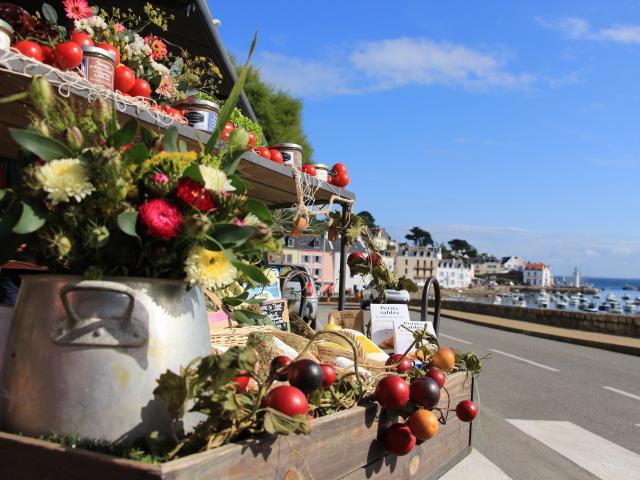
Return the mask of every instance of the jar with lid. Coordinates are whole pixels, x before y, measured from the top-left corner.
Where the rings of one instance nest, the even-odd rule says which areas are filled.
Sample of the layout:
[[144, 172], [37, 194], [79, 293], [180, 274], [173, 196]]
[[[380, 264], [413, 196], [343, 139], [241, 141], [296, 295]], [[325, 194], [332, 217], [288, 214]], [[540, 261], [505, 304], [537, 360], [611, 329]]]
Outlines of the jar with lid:
[[302, 169], [303, 160], [302, 151], [303, 151], [301, 146], [297, 144], [291, 143], [281, 143], [279, 144], [275, 144], [269, 147], [271, 148], [280, 151], [282, 155], [283, 159], [283, 164], [287, 166], [300, 172]]
[[7, 22], [1, 19], [0, 20], [0, 49], [9, 49], [13, 40], [14, 30], [12, 26]]
[[108, 88], [114, 90], [114, 78], [116, 58], [112, 52], [95, 46], [82, 46], [83, 55], [82, 66], [82, 71], [85, 77], [90, 83]]
[[205, 131], [210, 133], [214, 131], [220, 110], [219, 104], [208, 100], [193, 98], [188, 98], [173, 106], [179, 110], [186, 110], [184, 116], [190, 126], [199, 130]]
[[316, 178], [325, 182], [329, 181], [328, 180], [329, 171], [329, 167], [325, 164], [320, 163], [316, 163], [312, 165], [315, 167], [316, 171]]

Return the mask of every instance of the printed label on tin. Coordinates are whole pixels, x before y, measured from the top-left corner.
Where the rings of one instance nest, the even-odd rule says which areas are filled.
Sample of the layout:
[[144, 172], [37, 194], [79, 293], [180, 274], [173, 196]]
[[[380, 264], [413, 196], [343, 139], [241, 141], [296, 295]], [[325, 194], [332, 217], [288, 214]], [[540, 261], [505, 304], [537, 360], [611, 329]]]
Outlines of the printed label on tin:
[[85, 55], [82, 61], [82, 65], [85, 77], [90, 83], [100, 85], [110, 89], [114, 89], [114, 67], [112, 63], [106, 60], [99, 58]]
[[213, 132], [217, 119], [217, 114], [211, 111], [205, 110], [190, 110], [184, 115], [187, 120], [190, 127], [209, 132]]

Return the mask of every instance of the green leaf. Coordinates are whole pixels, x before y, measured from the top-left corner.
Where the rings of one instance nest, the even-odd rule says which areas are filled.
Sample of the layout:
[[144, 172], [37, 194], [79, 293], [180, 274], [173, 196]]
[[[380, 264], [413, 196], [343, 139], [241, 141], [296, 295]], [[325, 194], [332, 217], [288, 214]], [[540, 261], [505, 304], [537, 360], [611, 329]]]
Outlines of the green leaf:
[[201, 184], [204, 184], [204, 180], [201, 173], [198, 165], [194, 164], [189, 166], [182, 172], [182, 176], [187, 177]]
[[309, 434], [311, 430], [310, 423], [307, 415], [302, 415], [290, 416], [271, 408], [267, 408], [264, 417], [264, 428], [267, 433], [276, 434], [287, 435], [295, 433]]
[[231, 224], [222, 223], [220, 224], [214, 224], [212, 237], [221, 244], [226, 247], [239, 247], [252, 237], [256, 232], [255, 227], [243, 227]]
[[247, 190], [247, 189], [246, 185], [238, 175], [232, 175], [229, 179], [231, 183], [235, 188], [235, 192], [234, 193], [238, 195], [243, 195]]
[[231, 117], [238, 99], [244, 87], [249, 70], [248, 67], [256, 45], [257, 39], [257, 32], [255, 32], [247, 59], [232, 89], [219, 114], [216, 124], [216, 126], [211, 136], [204, 149], [205, 153], [211, 153], [215, 146], [225, 125]]
[[29, 92], [27, 91], [25, 92], [21, 92], [4, 97], [0, 99], [0, 104], [4, 104], [25, 99], [29, 96]]
[[17, 223], [13, 227], [11, 232], [22, 235], [31, 233], [36, 231], [46, 223], [47, 213], [43, 206], [31, 201], [21, 201], [22, 209], [20, 217]]
[[158, 395], [166, 405], [170, 415], [174, 419], [181, 418], [184, 414], [187, 398], [187, 391], [184, 378], [167, 369], [165, 373], [161, 374], [157, 381], [158, 385], [153, 392], [154, 395]]
[[170, 152], [178, 152], [177, 140], [178, 142], [178, 129], [174, 126], [170, 126], [166, 131], [162, 143], [163, 147], [165, 151]]
[[222, 299], [223, 303], [228, 306], [233, 307], [241, 305], [241, 304], [245, 302], [241, 299], [233, 297], [226, 297]]
[[249, 318], [243, 311], [237, 310], [236, 311], [232, 311], [231, 314], [232, 319], [236, 321], [240, 325], [254, 325], [252, 321]]
[[117, 218], [117, 223], [119, 227], [122, 231], [128, 235], [139, 238], [139, 237], [136, 231], [136, 226], [138, 215], [138, 211], [126, 211], [119, 214]]
[[243, 262], [239, 261], [232, 261], [232, 264], [245, 275], [252, 280], [257, 283], [264, 285], [269, 285], [270, 281], [269, 280], [261, 269], [253, 265], [247, 264]]
[[185, 141], [183, 140], [179, 140], [178, 145], [179, 150], [181, 153], [185, 153], [188, 152], [188, 147]]
[[248, 199], [245, 204], [248, 211], [254, 215], [260, 220], [265, 223], [269, 224], [273, 223], [273, 219], [272, 215], [270, 211], [262, 202], [252, 199]]
[[125, 125], [115, 132], [112, 138], [113, 144], [114, 147], [119, 148], [132, 142], [137, 132], [138, 125], [136, 119], [130, 119]]
[[72, 151], [65, 145], [57, 140], [46, 137], [34, 130], [30, 129], [16, 129], [10, 128], [10, 133], [13, 139], [24, 149], [47, 161], [64, 158], [74, 157]]
[[136, 165], [140, 164], [149, 157], [149, 151], [145, 145], [140, 143], [135, 145], [124, 154], [124, 158], [127, 163], [131, 165], [135, 164]]
[[49, 23], [53, 24], [57, 24], [58, 18], [57, 12], [56, 12], [55, 8], [50, 5], [47, 3], [43, 3], [42, 8], [42, 13], [44, 17]]
[[156, 134], [147, 128], [144, 127], [140, 127], [140, 129], [141, 137], [145, 145], [149, 148], [151, 147], [154, 141], [157, 136]]

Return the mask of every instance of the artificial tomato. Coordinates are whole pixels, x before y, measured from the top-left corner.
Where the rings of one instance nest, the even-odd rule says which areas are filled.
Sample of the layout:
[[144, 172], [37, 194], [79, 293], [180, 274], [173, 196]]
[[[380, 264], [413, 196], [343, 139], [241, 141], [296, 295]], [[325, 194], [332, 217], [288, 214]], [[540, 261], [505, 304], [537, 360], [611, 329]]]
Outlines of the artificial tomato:
[[150, 85], [147, 81], [143, 79], [139, 78], [135, 79], [133, 87], [126, 93], [134, 97], [140, 97], [149, 98], [151, 93], [151, 89]]
[[289, 365], [293, 361], [290, 357], [284, 355], [276, 357], [272, 361], [270, 367], [270, 371], [272, 375], [274, 375], [277, 380], [284, 381], [287, 379], [287, 375], [286, 370]]
[[341, 163], [337, 163], [333, 165], [332, 170], [332, 171], [337, 175], [341, 173], [347, 173], [347, 168], [345, 164]]
[[241, 393], [246, 391], [249, 381], [251, 377], [248, 373], [249, 372], [241, 372], [238, 376], [233, 379], [233, 381], [236, 385], [236, 392]]
[[355, 251], [350, 254], [347, 259], [347, 263], [348, 265], [352, 265], [358, 263], [364, 263], [366, 262], [366, 258], [364, 254], [363, 253], [359, 251]]
[[166, 105], [165, 107], [164, 105], [164, 112], [172, 117], [177, 120], [181, 120], [183, 119], [183, 115], [180, 110], [178, 110], [170, 106]]
[[408, 371], [413, 368], [413, 364], [411, 360], [407, 357], [405, 357], [401, 354], [394, 354], [389, 357], [385, 363], [388, 366], [392, 365], [396, 365], [395, 368], [398, 373], [403, 373]]
[[348, 174], [344, 172], [341, 172], [336, 175], [333, 180], [333, 185], [334, 185], [340, 188], [343, 188], [347, 186], [350, 180]]
[[442, 389], [446, 382], [446, 378], [443, 372], [437, 368], [432, 368], [427, 372], [426, 376], [431, 378], [435, 380], [439, 385]]
[[398, 423], [397, 423], [390, 426], [384, 433], [383, 442], [385, 449], [394, 454], [400, 456], [408, 454], [414, 447], [416, 443], [416, 438], [413, 434], [408, 426]]
[[311, 176], [316, 176], [316, 170], [314, 166], [310, 164], [306, 164], [302, 166], [302, 172]]
[[48, 65], [55, 66], [56, 63], [55, 54], [54, 50], [49, 46], [47, 45], [41, 45], [41, 48], [43, 52], [43, 56], [44, 56], [43, 62]]
[[410, 386], [410, 399], [416, 404], [426, 408], [430, 409], [436, 406], [440, 399], [440, 386], [435, 380], [429, 377], [421, 377], [413, 380]]
[[265, 398], [265, 406], [272, 408], [290, 416], [307, 414], [309, 407], [307, 399], [302, 391], [295, 387], [283, 385], [274, 388], [269, 392]]
[[280, 151], [275, 149], [270, 149], [271, 159], [273, 161], [277, 163], [282, 164], [284, 163], [283, 157]]
[[22, 40], [15, 43], [13, 46], [15, 48], [21, 53], [26, 56], [34, 59], [41, 62], [44, 60], [44, 54], [41, 45], [35, 42], [31, 41]]
[[124, 65], [120, 65], [115, 69], [114, 78], [114, 89], [119, 91], [123, 93], [128, 93], [134, 86], [136, 78], [134, 72], [129, 68]]
[[368, 257], [368, 262], [374, 265], [381, 265], [382, 263], [382, 259], [380, 255], [376, 252], [372, 252]]
[[271, 159], [271, 154], [270, 150], [266, 147], [259, 147], [256, 151], [256, 153], [264, 158], [269, 159]]
[[432, 359], [432, 365], [437, 368], [447, 373], [455, 364], [455, 355], [450, 348], [440, 348], [434, 355]]
[[475, 403], [470, 400], [462, 400], [456, 407], [456, 414], [459, 419], [464, 422], [469, 422], [473, 420], [476, 416], [478, 412], [478, 409]]
[[82, 63], [83, 53], [79, 44], [73, 41], [66, 41], [55, 46], [55, 56], [57, 64], [62, 70], [68, 70], [76, 68]]
[[324, 379], [323, 374], [323, 370], [318, 362], [308, 359], [303, 359], [292, 363], [288, 366], [287, 373], [287, 378], [290, 384], [303, 392], [308, 394], [320, 388], [323, 384]]
[[335, 382], [337, 377], [336, 372], [333, 366], [326, 364], [322, 364], [321, 366], [323, 374], [323, 379], [322, 388], [328, 388]]
[[406, 424], [411, 430], [411, 431], [416, 438], [422, 440], [426, 440], [435, 436], [439, 430], [439, 423], [438, 419], [434, 413], [425, 409], [419, 409], [410, 416]]
[[249, 133], [249, 139], [247, 143], [247, 148], [250, 149], [254, 148], [256, 145], [257, 141], [257, 137], [254, 133], [250, 132]]
[[92, 39], [88, 34], [84, 32], [77, 31], [72, 33], [71, 38], [70, 40], [75, 42], [79, 44], [81, 46], [94, 46], [94, 43]]
[[120, 55], [119, 51], [114, 45], [106, 43], [102, 43], [97, 45], [96, 46], [96, 47], [101, 48], [108, 51], [114, 55], [116, 61], [116, 65], [120, 64]]
[[402, 408], [408, 403], [410, 396], [409, 386], [403, 378], [397, 375], [392, 375], [382, 378], [377, 385], [375, 391], [375, 397], [379, 404], [386, 408]]
[[228, 141], [232, 131], [236, 128], [235, 127], [231, 122], [226, 122], [226, 123], [222, 131], [220, 136], [221, 140], [226, 141], [224, 142]]
[[327, 179], [327, 183], [331, 185], [334, 185], [334, 178], [336, 178], [332, 175], [328, 175]]

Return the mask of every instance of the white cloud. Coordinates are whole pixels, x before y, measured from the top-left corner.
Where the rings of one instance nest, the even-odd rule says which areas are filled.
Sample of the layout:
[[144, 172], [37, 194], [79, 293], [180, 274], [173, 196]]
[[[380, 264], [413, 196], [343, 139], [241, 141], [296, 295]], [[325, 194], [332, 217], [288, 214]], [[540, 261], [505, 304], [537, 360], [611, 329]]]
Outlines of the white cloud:
[[549, 20], [536, 16], [535, 20], [543, 27], [560, 32], [569, 38], [579, 40], [577, 39], [600, 41], [611, 41], [621, 43], [640, 43], [640, 25], [624, 24], [619, 24], [598, 30], [594, 30], [588, 21], [579, 17], [567, 17], [557, 20]]
[[509, 69], [508, 58], [503, 54], [484, 52], [460, 44], [404, 37], [363, 43], [347, 51], [333, 51], [329, 59], [311, 59], [289, 56], [264, 50], [259, 54], [256, 62], [265, 79], [297, 96], [320, 96], [363, 93], [387, 90], [410, 85], [443, 85], [477, 91], [500, 89], [526, 89], [537, 81], [536, 76], [526, 73], [514, 73]]

